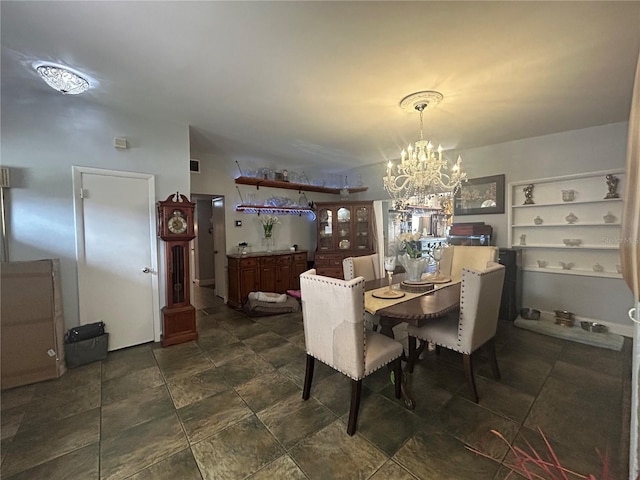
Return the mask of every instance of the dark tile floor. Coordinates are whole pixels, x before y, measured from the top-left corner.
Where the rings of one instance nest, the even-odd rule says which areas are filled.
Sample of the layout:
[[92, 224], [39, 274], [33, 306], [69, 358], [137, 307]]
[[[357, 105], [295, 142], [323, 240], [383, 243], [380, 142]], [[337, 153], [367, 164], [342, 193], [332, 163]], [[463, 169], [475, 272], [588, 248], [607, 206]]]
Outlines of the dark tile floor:
[[476, 357], [480, 405], [470, 402], [459, 358], [454, 354], [428, 352], [416, 368], [411, 382], [418, 406], [411, 412], [394, 395], [385, 368], [366, 379], [357, 433], [353, 438], [346, 435], [350, 382], [340, 374], [317, 362], [311, 400], [301, 401], [305, 354], [301, 314], [251, 319], [230, 309], [213, 297], [196, 296], [200, 340], [163, 349], [152, 343], [110, 353], [106, 360], [70, 370], [60, 379], [5, 391], [1, 397], [2, 417], [1, 470], [4, 480], [227, 479], [504, 479], [511, 471], [503, 465], [513, 461], [507, 444], [489, 432], [494, 428], [509, 441], [526, 448], [526, 441], [541, 449], [538, 428], [546, 434], [565, 467], [583, 473], [601, 473], [601, 464], [595, 449], [607, 454], [615, 479], [627, 477], [630, 362], [629, 340], [621, 353], [582, 345], [516, 329], [511, 322], [500, 322], [497, 347], [502, 379], [494, 382], [482, 355]]

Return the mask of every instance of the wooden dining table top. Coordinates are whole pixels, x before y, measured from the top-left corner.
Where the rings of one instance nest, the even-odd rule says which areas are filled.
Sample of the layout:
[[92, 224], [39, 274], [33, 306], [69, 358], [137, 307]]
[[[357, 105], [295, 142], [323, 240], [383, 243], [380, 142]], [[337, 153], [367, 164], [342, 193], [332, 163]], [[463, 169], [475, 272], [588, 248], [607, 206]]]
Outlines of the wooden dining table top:
[[[391, 319], [403, 321], [409, 324], [418, 326], [420, 321], [423, 320], [441, 317], [449, 312], [459, 309], [460, 300], [460, 282], [456, 282], [448, 285], [444, 285], [437, 289], [420, 296], [383, 308], [377, 310], [376, 315]], [[388, 279], [377, 279], [365, 283], [365, 290], [369, 291], [388, 285]], [[399, 274], [393, 276], [393, 284], [400, 283], [405, 275]]]

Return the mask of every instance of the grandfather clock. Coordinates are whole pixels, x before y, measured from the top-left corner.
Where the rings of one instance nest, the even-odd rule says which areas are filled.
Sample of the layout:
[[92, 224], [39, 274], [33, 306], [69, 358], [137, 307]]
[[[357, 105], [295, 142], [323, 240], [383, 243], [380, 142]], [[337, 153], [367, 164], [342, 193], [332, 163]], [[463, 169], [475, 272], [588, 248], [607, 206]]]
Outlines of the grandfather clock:
[[166, 306], [162, 308], [163, 330], [161, 343], [163, 347], [198, 339], [198, 334], [196, 328], [195, 309], [190, 303], [189, 242], [195, 237], [194, 228], [194, 213], [195, 203], [190, 202], [186, 196], [176, 192], [163, 201], [157, 202], [158, 220], [158, 235], [165, 243], [165, 266]]

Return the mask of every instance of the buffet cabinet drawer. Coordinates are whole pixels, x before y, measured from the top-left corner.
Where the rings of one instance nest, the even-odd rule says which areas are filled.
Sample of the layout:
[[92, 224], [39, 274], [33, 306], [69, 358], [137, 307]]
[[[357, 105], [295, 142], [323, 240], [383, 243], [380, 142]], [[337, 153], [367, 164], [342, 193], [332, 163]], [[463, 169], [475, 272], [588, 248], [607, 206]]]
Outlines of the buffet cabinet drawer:
[[238, 263], [240, 268], [256, 267], [258, 264], [258, 259], [256, 258], [241, 258]]
[[315, 258], [315, 262], [317, 266], [342, 266], [342, 261], [344, 256], [336, 254], [316, 254]]
[[307, 258], [307, 254], [305, 253], [296, 253], [293, 255], [293, 259], [294, 263], [303, 262], [305, 262], [306, 264]]

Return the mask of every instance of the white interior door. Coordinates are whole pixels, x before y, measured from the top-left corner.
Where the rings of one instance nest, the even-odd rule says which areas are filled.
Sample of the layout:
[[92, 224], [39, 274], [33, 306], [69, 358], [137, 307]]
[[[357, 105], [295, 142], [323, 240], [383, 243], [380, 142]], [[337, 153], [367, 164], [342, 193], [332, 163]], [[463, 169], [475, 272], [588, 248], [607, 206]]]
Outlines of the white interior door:
[[77, 251], [80, 324], [104, 321], [109, 335], [109, 350], [114, 350], [159, 339], [159, 319], [157, 295], [157, 241], [155, 237], [155, 196], [154, 179], [152, 175], [74, 167], [74, 183], [77, 236]]
[[226, 238], [224, 197], [217, 197], [212, 200], [213, 210], [213, 226], [214, 264], [215, 286], [215, 294], [219, 297], [223, 298], [226, 303], [227, 297], [227, 282], [226, 259]]

